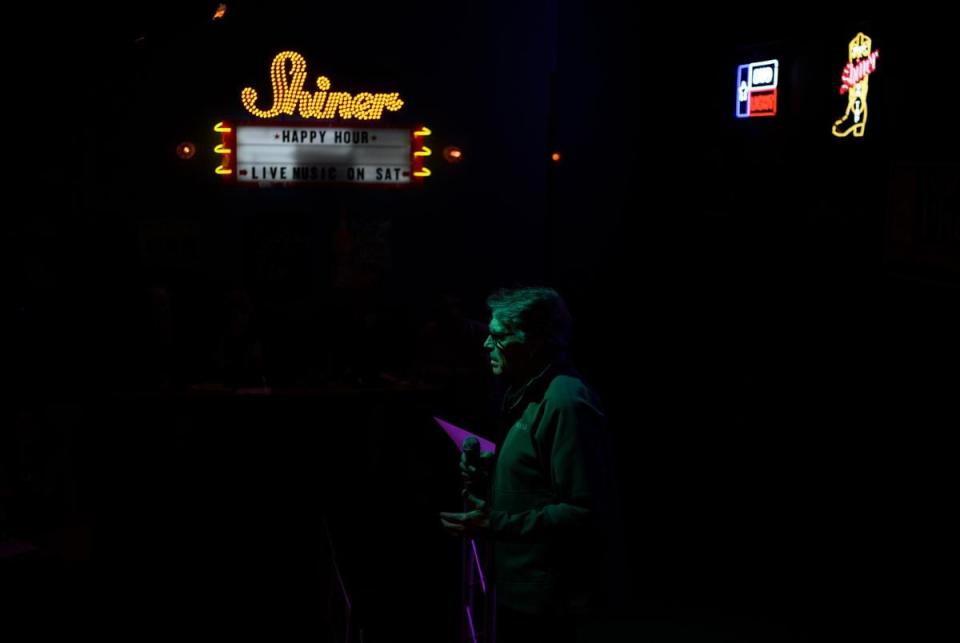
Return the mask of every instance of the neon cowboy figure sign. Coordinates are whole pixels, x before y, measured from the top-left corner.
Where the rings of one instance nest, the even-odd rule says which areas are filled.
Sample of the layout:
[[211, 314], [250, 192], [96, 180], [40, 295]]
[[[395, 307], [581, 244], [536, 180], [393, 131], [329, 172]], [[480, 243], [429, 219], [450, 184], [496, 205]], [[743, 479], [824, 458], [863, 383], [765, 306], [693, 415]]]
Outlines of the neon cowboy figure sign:
[[876, 70], [879, 50], [872, 50], [872, 40], [861, 32], [850, 41], [848, 49], [848, 62], [843, 71], [839, 91], [841, 95], [847, 95], [847, 106], [844, 115], [833, 124], [832, 132], [834, 136], [845, 137], [851, 134], [855, 137], [863, 137], [865, 130], [868, 113], [868, 105], [867, 100], [870, 75]]

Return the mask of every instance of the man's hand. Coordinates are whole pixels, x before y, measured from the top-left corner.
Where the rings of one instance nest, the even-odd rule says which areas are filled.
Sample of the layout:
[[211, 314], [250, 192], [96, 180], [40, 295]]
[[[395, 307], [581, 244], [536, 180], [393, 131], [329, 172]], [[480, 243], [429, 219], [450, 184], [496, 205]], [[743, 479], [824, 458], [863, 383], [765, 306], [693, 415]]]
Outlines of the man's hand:
[[489, 512], [486, 501], [479, 499], [465, 490], [462, 495], [474, 509], [463, 513], [445, 512], [440, 513], [441, 524], [448, 533], [468, 538], [473, 538], [484, 533], [489, 526]]

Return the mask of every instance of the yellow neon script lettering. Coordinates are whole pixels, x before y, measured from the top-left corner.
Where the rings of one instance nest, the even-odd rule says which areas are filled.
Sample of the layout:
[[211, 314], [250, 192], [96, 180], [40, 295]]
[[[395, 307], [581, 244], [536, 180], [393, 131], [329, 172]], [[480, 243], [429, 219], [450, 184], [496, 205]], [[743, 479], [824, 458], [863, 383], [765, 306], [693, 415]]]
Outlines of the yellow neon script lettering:
[[329, 92], [332, 83], [326, 76], [319, 76], [316, 81], [317, 91], [312, 93], [303, 88], [307, 78], [306, 62], [303, 56], [296, 52], [287, 51], [277, 54], [271, 65], [271, 83], [273, 95], [273, 103], [269, 109], [257, 108], [258, 92], [250, 87], [242, 89], [241, 100], [248, 112], [260, 118], [273, 118], [283, 114], [292, 115], [297, 111], [302, 118], [334, 119], [339, 115], [342, 119], [377, 120], [381, 118], [384, 110], [398, 111], [404, 104], [398, 93], [379, 93], [361, 92], [354, 96], [347, 92]]

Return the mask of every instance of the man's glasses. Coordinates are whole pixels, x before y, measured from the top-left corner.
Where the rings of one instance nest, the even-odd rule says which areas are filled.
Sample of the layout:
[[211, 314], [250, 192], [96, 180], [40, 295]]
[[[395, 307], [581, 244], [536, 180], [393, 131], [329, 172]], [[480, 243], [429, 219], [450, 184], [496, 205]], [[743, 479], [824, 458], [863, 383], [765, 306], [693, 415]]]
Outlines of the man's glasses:
[[508, 333], [497, 333], [490, 331], [488, 335], [488, 338], [498, 349], [503, 350], [504, 346], [504, 341], [512, 334]]

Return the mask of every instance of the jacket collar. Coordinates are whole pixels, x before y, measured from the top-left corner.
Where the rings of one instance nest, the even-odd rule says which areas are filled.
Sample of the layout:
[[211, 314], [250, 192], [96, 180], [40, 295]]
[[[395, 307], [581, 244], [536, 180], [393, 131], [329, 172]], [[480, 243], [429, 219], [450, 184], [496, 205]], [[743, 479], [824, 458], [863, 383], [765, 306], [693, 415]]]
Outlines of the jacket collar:
[[503, 414], [512, 414], [525, 399], [543, 391], [556, 374], [573, 370], [563, 355], [558, 357], [550, 362], [522, 385], [518, 387], [511, 386], [505, 392], [502, 405]]

